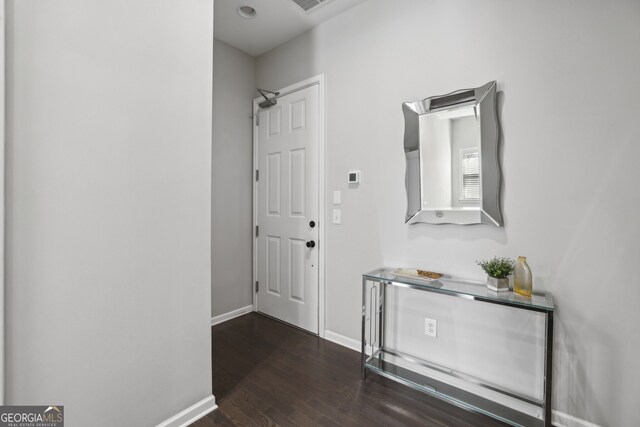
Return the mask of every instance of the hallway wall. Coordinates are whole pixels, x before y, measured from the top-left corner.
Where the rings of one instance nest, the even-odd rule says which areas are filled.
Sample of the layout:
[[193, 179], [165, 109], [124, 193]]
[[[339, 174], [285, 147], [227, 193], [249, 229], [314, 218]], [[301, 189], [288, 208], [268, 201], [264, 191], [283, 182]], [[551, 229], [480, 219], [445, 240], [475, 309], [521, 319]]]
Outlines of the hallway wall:
[[6, 284], [7, 372], [6, 403], [13, 405], [65, 405], [66, 426], [153, 426], [205, 399], [212, 410], [210, 306], [211, 272], [211, 100], [212, 86], [213, 2], [209, 0], [47, 0], [7, 0], [7, 105]]
[[212, 317], [220, 315], [251, 305], [253, 293], [252, 280], [252, 235], [253, 149], [252, 100], [256, 95], [255, 74], [255, 59], [219, 40], [214, 40], [213, 85], [213, 135], [212, 182]]

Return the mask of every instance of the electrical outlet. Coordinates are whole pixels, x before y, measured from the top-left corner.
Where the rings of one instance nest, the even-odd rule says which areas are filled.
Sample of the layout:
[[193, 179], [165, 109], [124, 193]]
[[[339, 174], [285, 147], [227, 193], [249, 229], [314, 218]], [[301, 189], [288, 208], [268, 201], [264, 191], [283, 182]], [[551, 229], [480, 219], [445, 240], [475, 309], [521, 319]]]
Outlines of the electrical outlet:
[[433, 319], [425, 318], [425, 335], [435, 338], [437, 337], [437, 321]]

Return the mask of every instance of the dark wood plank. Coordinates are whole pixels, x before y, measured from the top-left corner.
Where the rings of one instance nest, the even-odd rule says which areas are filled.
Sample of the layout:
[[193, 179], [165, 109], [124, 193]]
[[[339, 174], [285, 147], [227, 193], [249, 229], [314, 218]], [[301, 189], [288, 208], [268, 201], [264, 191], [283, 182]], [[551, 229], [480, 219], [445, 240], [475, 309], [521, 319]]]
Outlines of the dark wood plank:
[[192, 426], [197, 427], [209, 427], [214, 426], [221, 427], [233, 427], [235, 424], [230, 421], [221, 411], [216, 410], [210, 413], [206, 416], [195, 422]]
[[213, 378], [214, 392], [219, 408], [191, 426], [197, 427], [226, 426], [372, 426], [494, 427], [505, 425], [482, 415], [469, 412], [384, 378], [371, 374], [365, 382], [360, 379], [360, 354], [262, 315], [251, 313], [212, 327], [213, 355]]

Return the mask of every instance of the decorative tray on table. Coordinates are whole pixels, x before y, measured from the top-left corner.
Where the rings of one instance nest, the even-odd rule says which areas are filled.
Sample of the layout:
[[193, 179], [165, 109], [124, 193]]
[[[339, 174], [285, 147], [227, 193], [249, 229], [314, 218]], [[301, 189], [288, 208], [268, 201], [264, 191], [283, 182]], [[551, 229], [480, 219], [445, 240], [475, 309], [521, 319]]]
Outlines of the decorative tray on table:
[[392, 271], [393, 275], [399, 276], [430, 281], [438, 280], [443, 277], [443, 274], [425, 270], [415, 269], [401, 268], [397, 268]]

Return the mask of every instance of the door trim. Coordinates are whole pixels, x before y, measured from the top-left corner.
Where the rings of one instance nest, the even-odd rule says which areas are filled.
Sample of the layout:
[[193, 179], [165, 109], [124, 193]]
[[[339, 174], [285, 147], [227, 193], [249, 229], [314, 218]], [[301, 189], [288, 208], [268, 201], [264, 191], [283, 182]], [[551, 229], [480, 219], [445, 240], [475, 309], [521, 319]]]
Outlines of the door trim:
[[[318, 170], [319, 174], [318, 187], [319, 216], [318, 220], [319, 232], [318, 244], [320, 268], [318, 270], [318, 336], [324, 339], [325, 331], [325, 260], [326, 238], [325, 203], [325, 81], [324, 74], [320, 74], [286, 87], [275, 90], [281, 94], [294, 92], [317, 83], [319, 87], [318, 96]], [[252, 229], [253, 237], [253, 278], [252, 282], [253, 310], [258, 312], [258, 296], [255, 290], [255, 284], [258, 279], [258, 255], [257, 238], [255, 234], [255, 228], [258, 224], [258, 187], [254, 172], [258, 169], [258, 133], [255, 118], [258, 114], [258, 103], [262, 101], [261, 96], [253, 99], [253, 167], [252, 171], [253, 179], [253, 225]]]

